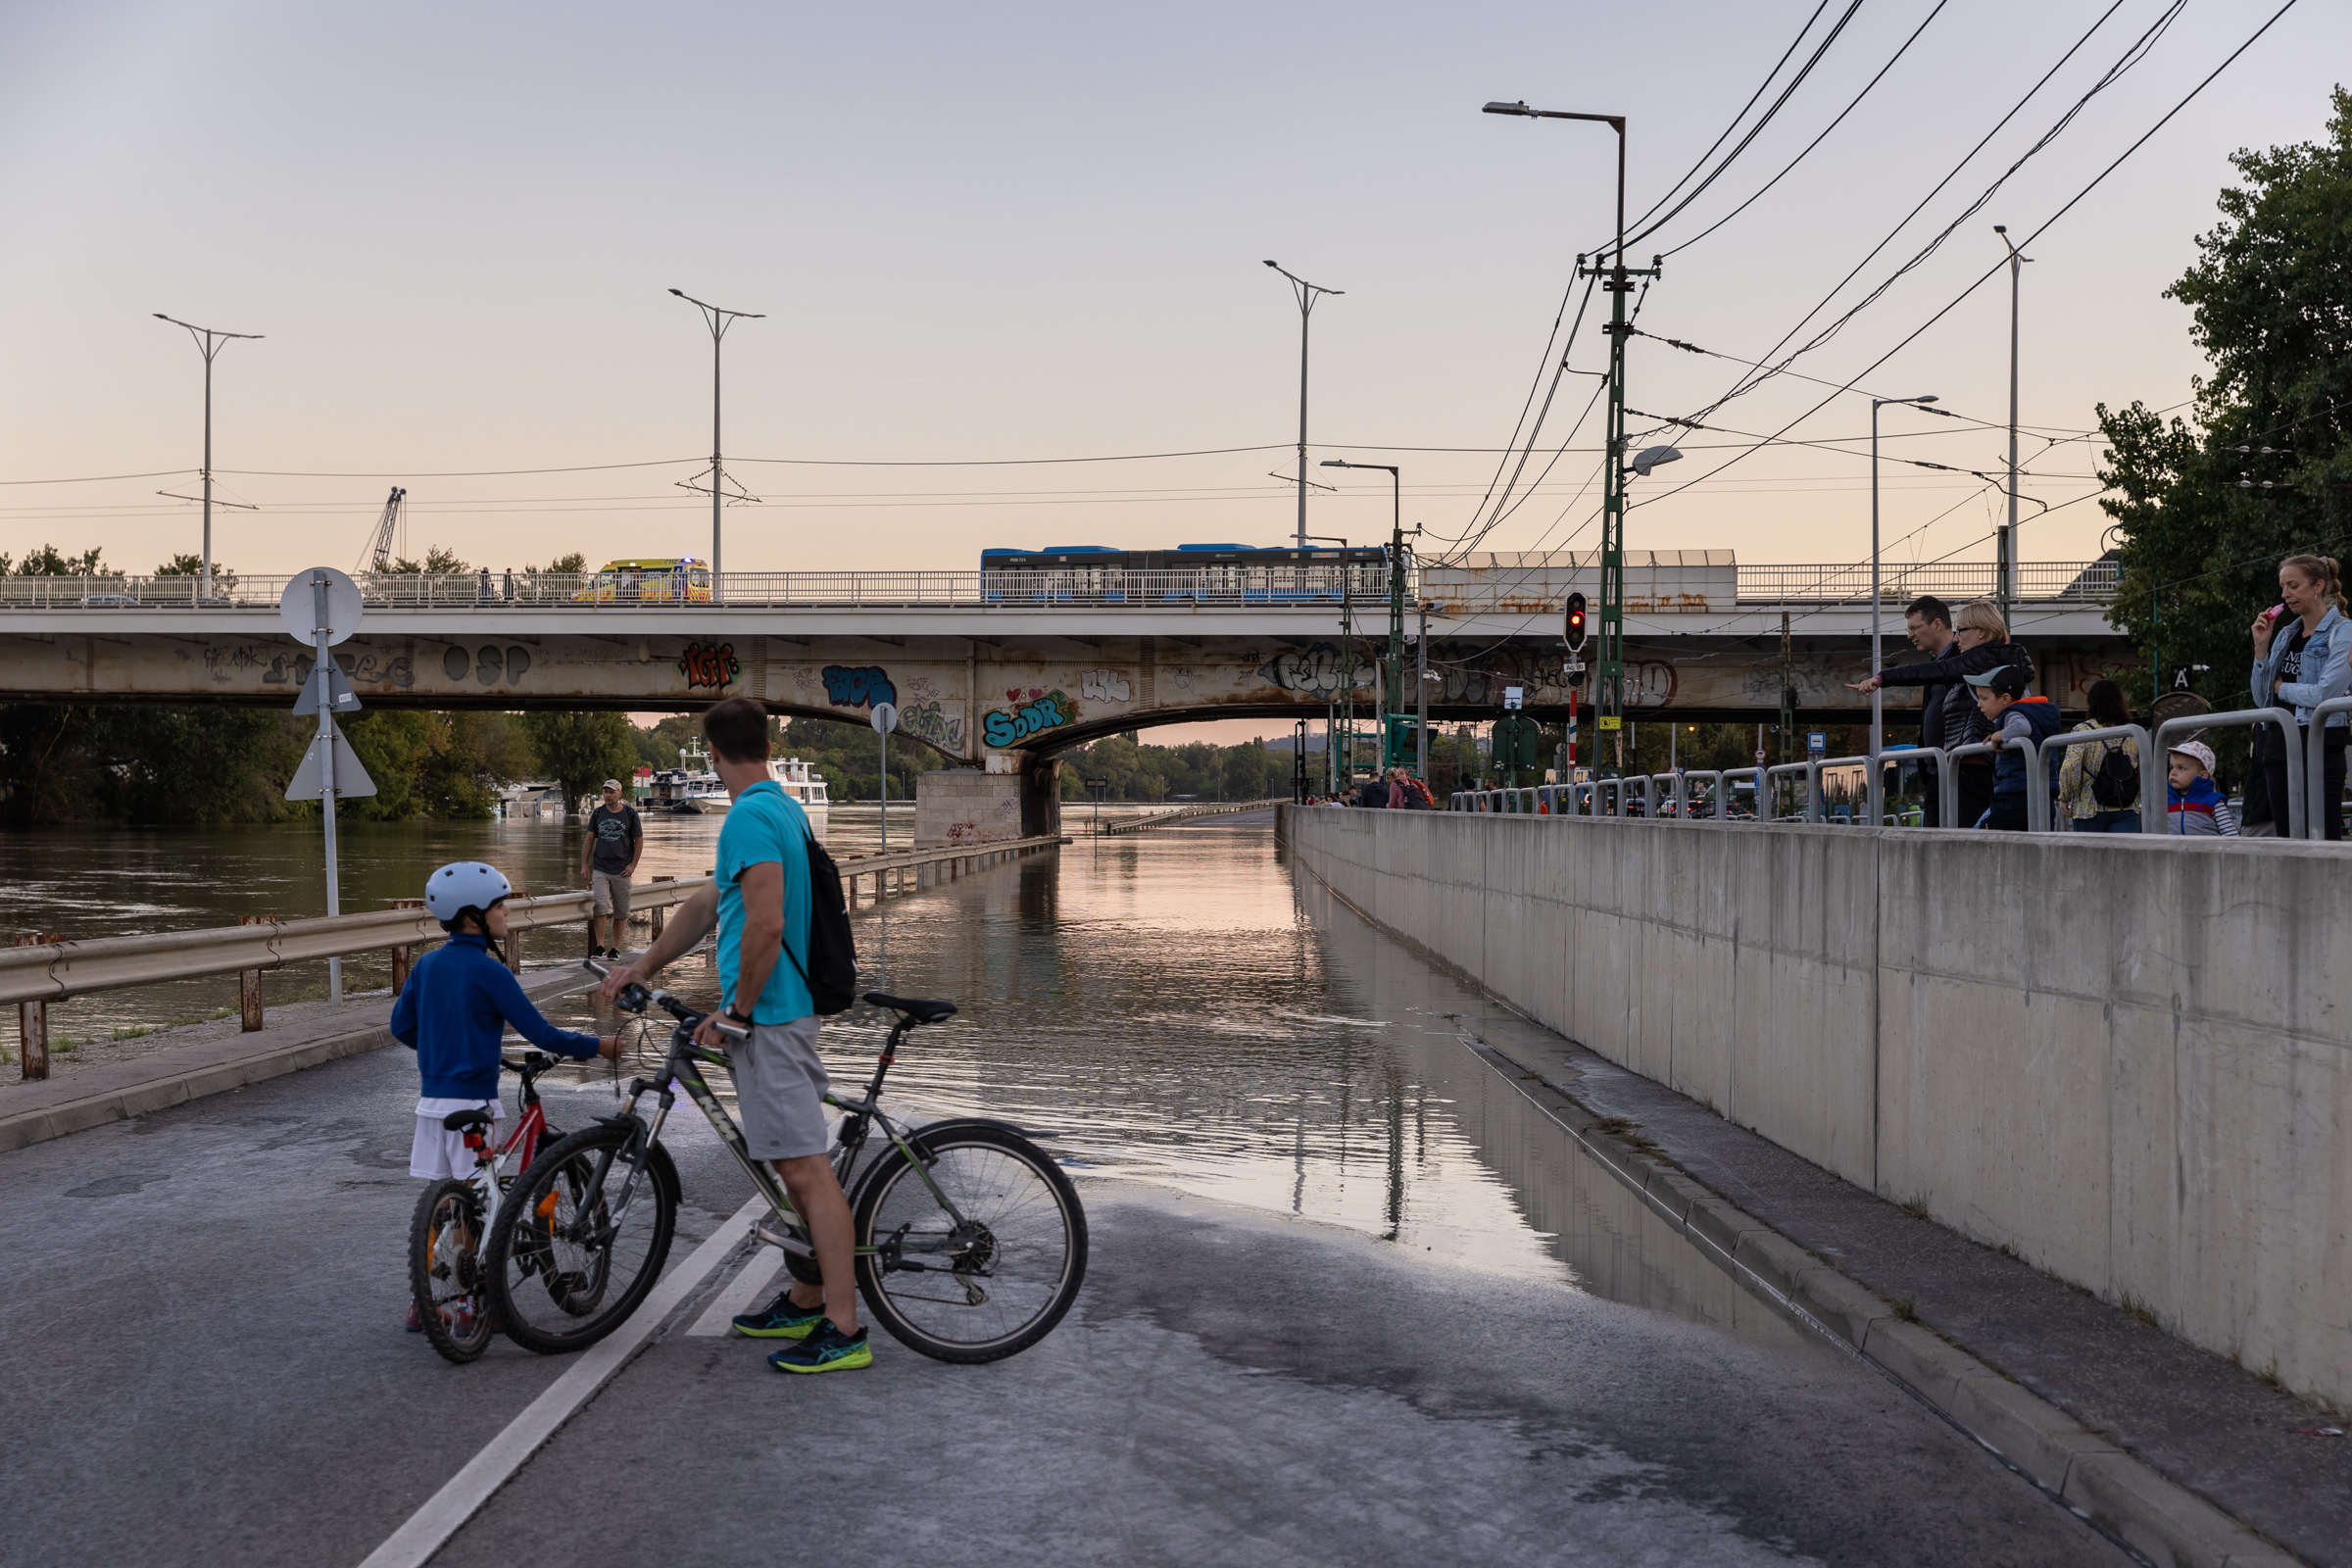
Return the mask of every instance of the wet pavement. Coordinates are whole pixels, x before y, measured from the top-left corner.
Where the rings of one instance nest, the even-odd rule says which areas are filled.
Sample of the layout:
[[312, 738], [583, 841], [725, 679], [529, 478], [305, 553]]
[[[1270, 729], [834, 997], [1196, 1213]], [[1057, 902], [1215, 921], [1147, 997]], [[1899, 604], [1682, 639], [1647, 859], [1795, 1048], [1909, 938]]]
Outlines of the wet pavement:
[[[955, 998], [965, 1010], [905, 1051], [888, 1098], [914, 1112], [982, 1111], [1035, 1128], [1082, 1181], [1094, 1260], [1077, 1311], [1041, 1347], [991, 1367], [946, 1367], [881, 1339], [874, 1372], [785, 1381], [766, 1370], [760, 1346], [691, 1332], [734, 1272], [723, 1270], [434, 1560], [768, 1562], [815, 1550], [877, 1562], [2123, 1563], [2123, 1555], [1877, 1373], [1787, 1322], [1672, 1234], [1463, 1042], [1498, 1025], [1471, 993], [1349, 917], [1310, 918], [1265, 827], [1214, 822], [1067, 848], [860, 912], [860, 944], [879, 987]], [[0, 1228], [20, 1264], [0, 1286], [0, 1313], [35, 1344], [8, 1403], [21, 1453], [6, 1562], [357, 1563], [565, 1366], [500, 1344], [477, 1365], [453, 1369], [399, 1330], [413, 1066], [386, 1051], [0, 1158]], [[669, 1126], [689, 1207], [676, 1259], [749, 1190], [684, 1105]], [[880, 1029], [857, 1014], [825, 1028], [837, 1077], [868, 1069]], [[550, 1093], [553, 1117], [567, 1127], [610, 1109], [611, 1085], [593, 1078]], [[674, 972], [681, 993], [709, 986], [705, 962]]]

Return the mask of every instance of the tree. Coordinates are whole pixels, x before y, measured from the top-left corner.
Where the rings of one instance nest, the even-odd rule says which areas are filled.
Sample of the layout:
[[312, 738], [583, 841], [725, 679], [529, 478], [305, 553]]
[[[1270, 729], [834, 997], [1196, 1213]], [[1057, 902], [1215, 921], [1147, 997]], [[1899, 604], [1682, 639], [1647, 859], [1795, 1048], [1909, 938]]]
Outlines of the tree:
[[[152, 575], [188, 577], [202, 575], [204, 569], [201, 556], [189, 553], [177, 553], [155, 568]], [[216, 586], [233, 588], [237, 580], [236, 575], [229, 567], [216, 561], [211, 569]]]
[[469, 564], [445, 547], [431, 546], [422, 564], [405, 557], [395, 559], [384, 570], [384, 574], [430, 575], [459, 575], [472, 570]]
[[632, 726], [624, 714], [609, 711], [540, 711], [523, 714], [520, 725], [536, 753], [539, 769], [561, 783], [567, 808], [594, 792], [606, 777], [627, 778], [638, 761]]
[[2191, 684], [2219, 708], [2248, 702], [2249, 621], [2276, 600], [2278, 562], [2295, 552], [2342, 556], [2352, 535], [2352, 447], [2344, 440], [2352, 410], [2352, 95], [2338, 87], [2326, 140], [2232, 156], [2244, 183], [2219, 193], [2220, 224], [2195, 240], [2201, 256], [2165, 293], [2191, 308], [2193, 340], [2211, 362], [2213, 375], [2196, 381], [2193, 419], [2166, 418], [2139, 404], [2097, 411], [2108, 447], [2098, 476], [2117, 493], [2100, 501], [2119, 525], [2122, 583], [2108, 618], [2129, 634], [2169, 688], [2175, 670], [2209, 665]]
[[[15, 567], [16, 574], [26, 576], [74, 576], [106, 574], [99, 548], [94, 547], [77, 556], [68, 556], [60, 553], [54, 545], [45, 543], [36, 551], [28, 552]], [[6, 569], [8, 557], [0, 557], [0, 569]]]
[[573, 552], [555, 558], [544, 566], [526, 565], [525, 572], [534, 575], [542, 573], [561, 575], [576, 575], [587, 571], [586, 559], [582, 553]]

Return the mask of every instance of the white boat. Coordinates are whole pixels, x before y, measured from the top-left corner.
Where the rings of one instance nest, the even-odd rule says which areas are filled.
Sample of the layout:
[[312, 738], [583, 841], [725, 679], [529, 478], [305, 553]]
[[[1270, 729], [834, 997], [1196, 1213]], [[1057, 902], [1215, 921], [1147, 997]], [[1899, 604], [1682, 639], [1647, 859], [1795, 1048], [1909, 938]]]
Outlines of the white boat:
[[[700, 744], [691, 742], [680, 748], [680, 768], [655, 771], [644, 807], [649, 810], [723, 815], [733, 803], [723, 784], [710, 767], [709, 754]], [[787, 796], [799, 802], [809, 818], [811, 828], [821, 843], [826, 835], [828, 819], [828, 786], [809, 764], [797, 758], [769, 760], [768, 772]]]

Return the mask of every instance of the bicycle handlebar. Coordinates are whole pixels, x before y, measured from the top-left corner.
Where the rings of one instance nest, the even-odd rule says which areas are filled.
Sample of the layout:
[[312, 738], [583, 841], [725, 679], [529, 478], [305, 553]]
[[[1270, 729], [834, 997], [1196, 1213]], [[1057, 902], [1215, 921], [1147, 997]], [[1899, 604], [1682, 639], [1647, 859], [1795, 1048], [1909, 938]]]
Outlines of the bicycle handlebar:
[[[612, 1001], [623, 1010], [642, 1014], [651, 1005], [657, 1005], [669, 1013], [689, 1030], [697, 1028], [706, 1015], [696, 1011], [664, 990], [648, 988], [637, 982], [630, 982]], [[721, 1033], [736, 1040], [748, 1039], [748, 1030], [722, 1017], [714, 1020]], [[583, 966], [603, 978], [610, 978], [611, 970], [593, 959], [583, 959]]]

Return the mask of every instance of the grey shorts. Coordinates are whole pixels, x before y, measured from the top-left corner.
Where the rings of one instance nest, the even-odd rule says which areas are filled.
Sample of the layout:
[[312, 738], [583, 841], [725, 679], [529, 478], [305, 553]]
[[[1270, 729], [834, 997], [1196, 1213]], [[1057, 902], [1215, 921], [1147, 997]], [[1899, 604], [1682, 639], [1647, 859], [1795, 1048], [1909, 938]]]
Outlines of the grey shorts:
[[728, 1053], [749, 1155], [760, 1160], [787, 1159], [826, 1153], [830, 1140], [826, 1111], [821, 1100], [830, 1083], [815, 1047], [821, 1020], [813, 1014], [783, 1024], [754, 1024], [747, 1040], [730, 1042]]
[[621, 873], [597, 870], [592, 873], [593, 911], [599, 916], [612, 917], [625, 924], [630, 914], [631, 886], [627, 876]]

